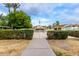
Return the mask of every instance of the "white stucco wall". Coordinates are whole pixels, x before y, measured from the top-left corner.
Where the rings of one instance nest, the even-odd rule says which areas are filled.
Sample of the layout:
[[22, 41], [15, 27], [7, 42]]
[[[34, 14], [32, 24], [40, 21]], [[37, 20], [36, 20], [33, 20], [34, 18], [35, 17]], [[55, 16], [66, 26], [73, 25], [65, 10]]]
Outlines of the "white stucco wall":
[[79, 30], [79, 27], [65, 27], [67, 28], [63, 28], [62, 30]]

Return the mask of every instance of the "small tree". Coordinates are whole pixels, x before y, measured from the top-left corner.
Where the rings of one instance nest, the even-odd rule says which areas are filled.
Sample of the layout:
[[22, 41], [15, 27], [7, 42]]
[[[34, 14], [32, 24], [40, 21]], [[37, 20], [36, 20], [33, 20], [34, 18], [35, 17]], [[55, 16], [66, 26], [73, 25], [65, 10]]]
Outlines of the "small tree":
[[0, 21], [0, 26], [6, 26], [7, 25], [6, 22], [7, 21], [1, 20]]
[[60, 22], [58, 21], [57, 20], [55, 24], [57, 25], [60, 25]]
[[22, 11], [16, 11], [16, 13], [14, 12], [12, 12], [7, 15], [8, 21], [8, 26], [15, 28], [31, 28], [32, 26], [30, 17], [27, 15]]
[[7, 22], [8, 22], [6, 18], [7, 17], [2, 15], [0, 19], [0, 26], [7, 26]]
[[60, 22], [59, 21], [55, 21], [57, 22], [53, 23], [53, 27], [56, 26], [60, 25]]

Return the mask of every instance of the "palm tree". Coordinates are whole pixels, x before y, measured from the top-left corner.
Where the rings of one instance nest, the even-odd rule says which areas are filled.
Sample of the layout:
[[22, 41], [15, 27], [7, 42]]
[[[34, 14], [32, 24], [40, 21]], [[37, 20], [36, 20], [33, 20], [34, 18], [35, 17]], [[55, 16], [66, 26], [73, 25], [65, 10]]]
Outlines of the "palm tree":
[[57, 22], [53, 23], [53, 26], [55, 30], [59, 30], [60, 21], [59, 23], [59, 21], [55, 21]]
[[7, 7], [9, 11], [10, 14], [11, 3], [4, 3], [5, 7]]
[[60, 22], [58, 21], [57, 20], [55, 24], [57, 25], [60, 25]]
[[20, 4], [18, 3], [4, 3], [5, 7], [7, 7], [9, 10], [9, 14], [11, 10], [9, 9], [13, 8], [13, 12], [16, 12], [16, 9], [19, 8]]
[[59, 21], [55, 21], [57, 22], [53, 23], [53, 27], [56, 26], [60, 25], [60, 22]]
[[19, 8], [20, 4], [18, 3], [12, 3], [11, 5], [12, 7], [14, 12], [16, 12], [16, 9]]

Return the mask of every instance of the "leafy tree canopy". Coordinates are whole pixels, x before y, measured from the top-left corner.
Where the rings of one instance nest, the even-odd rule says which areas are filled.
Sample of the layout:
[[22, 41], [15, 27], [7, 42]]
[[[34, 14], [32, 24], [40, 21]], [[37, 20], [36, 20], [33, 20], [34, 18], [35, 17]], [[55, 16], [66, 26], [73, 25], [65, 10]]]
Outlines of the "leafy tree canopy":
[[6, 16], [3, 16], [3, 14], [0, 18], [0, 26], [7, 26], [8, 22]]
[[12, 12], [7, 15], [8, 22], [8, 26], [15, 28], [31, 28], [32, 26], [30, 17], [27, 15], [22, 11], [15, 11], [17, 12]]

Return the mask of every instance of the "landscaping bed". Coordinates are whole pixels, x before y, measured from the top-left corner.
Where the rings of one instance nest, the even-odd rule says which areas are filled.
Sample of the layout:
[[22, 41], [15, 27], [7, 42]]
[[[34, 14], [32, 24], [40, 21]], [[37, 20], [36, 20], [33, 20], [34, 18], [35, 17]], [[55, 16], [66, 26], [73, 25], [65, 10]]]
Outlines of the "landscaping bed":
[[69, 31], [69, 35], [74, 37], [78, 37], [79, 39], [79, 30], [74, 31], [76, 30], [72, 31]]
[[79, 41], [74, 39], [67, 39], [65, 40], [48, 40], [49, 45], [53, 51], [54, 51], [57, 56], [79, 56]]
[[21, 55], [23, 51], [28, 45], [33, 36], [33, 32], [35, 32], [31, 29], [1, 29], [0, 32], [0, 55], [4, 56], [8, 56], [12, 55], [13, 56]]
[[56, 40], [65, 39], [68, 37], [68, 31], [60, 31], [62, 30], [58, 31], [60, 30], [56, 31], [54, 30], [50, 30], [48, 31], [47, 32], [47, 39], [56, 39], [54, 40], [58, 39]]
[[0, 56], [20, 56], [23, 52], [24, 49], [27, 48], [28, 44], [29, 44], [30, 40], [21, 40], [23, 39], [18, 40], [14, 40], [14, 39], [9, 40], [3, 39], [5, 40], [0, 40]]
[[28, 30], [30, 29], [26, 30], [28, 29], [2, 29], [4, 30], [0, 30], [0, 37], [1, 41], [3, 39], [32, 39], [33, 35], [33, 30]]

